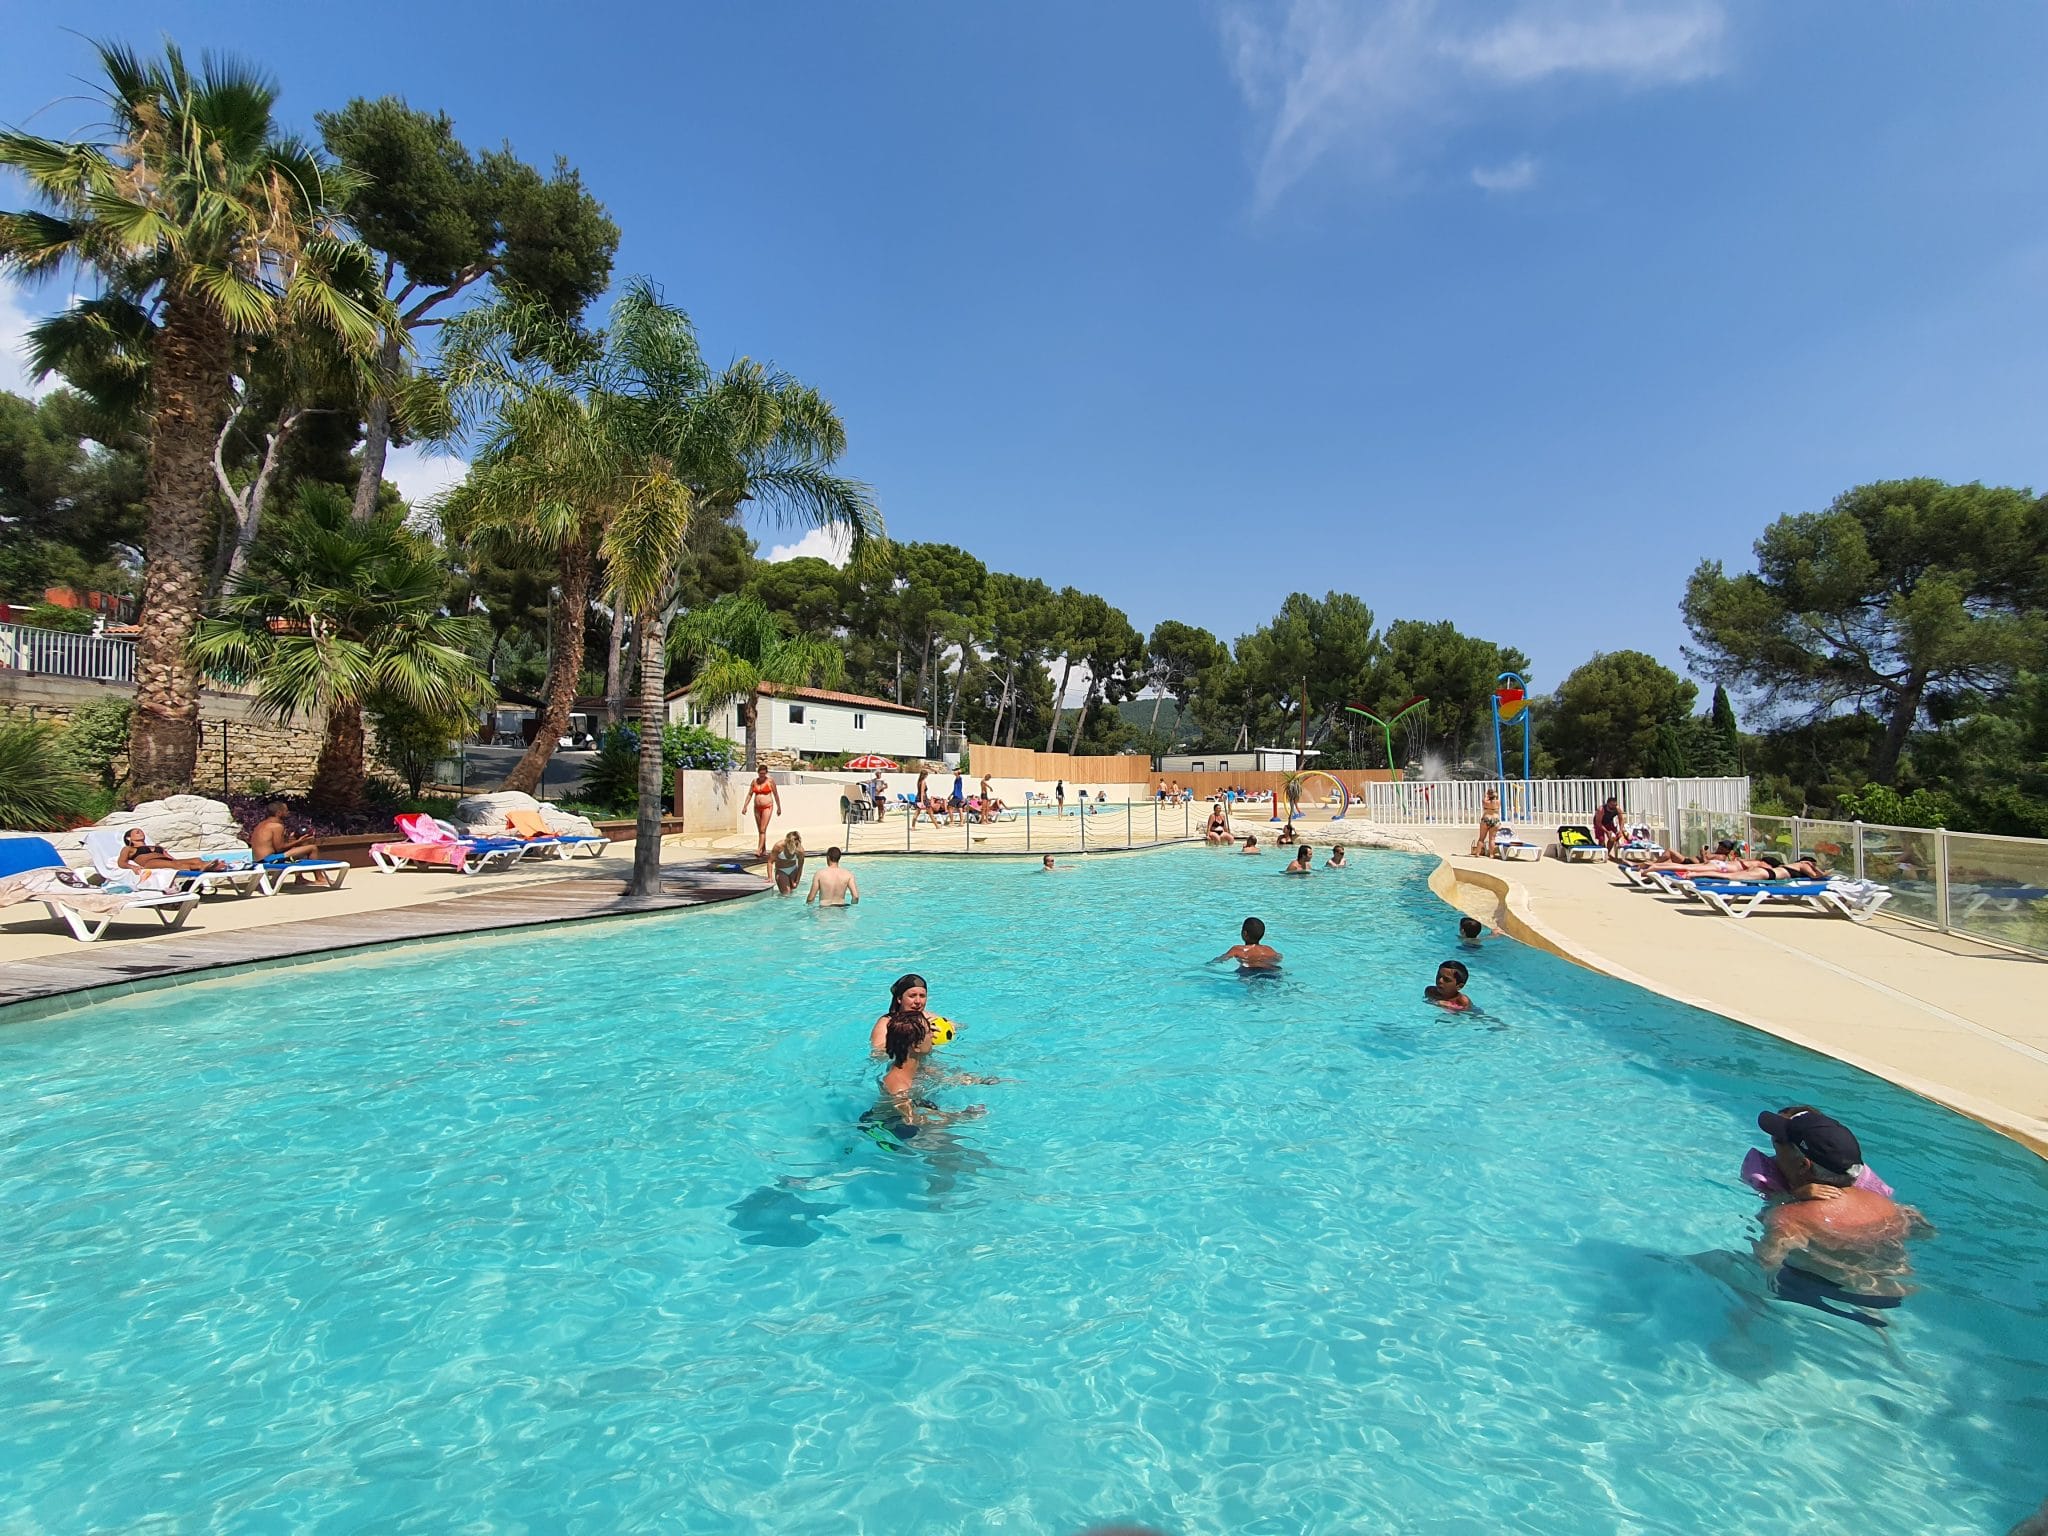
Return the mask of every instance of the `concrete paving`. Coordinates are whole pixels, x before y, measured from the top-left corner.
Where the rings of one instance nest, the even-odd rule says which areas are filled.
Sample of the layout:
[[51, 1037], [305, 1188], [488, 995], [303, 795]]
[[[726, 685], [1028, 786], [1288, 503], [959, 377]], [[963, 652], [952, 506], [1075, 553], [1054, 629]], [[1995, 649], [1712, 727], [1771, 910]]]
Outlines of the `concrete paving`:
[[1702, 904], [1628, 886], [1607, 863], [1507, 862], [1469, 857], [1474, 828], [1432, 830], [1445, 863], [1433, 884], [1447, 899], [1515, 935], [1587, 966], [1835, 1057], [1981, 1120], [2048, 1155], [2048, 962], [1882, 916], [1862, 924], [1800, 908], [1765, 909], [1741, 921], [1719, 916]]

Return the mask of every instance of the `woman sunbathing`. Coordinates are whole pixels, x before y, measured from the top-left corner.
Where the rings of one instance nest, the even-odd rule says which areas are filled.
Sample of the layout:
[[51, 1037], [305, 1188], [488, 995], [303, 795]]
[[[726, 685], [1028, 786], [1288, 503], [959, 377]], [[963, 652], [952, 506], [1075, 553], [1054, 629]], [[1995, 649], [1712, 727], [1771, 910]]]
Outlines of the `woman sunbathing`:
[[177, 858], [170, 855], [162, 846], [149, 844], [144, 829], [133, 825], [123, 834], [123, 845], [117, 860], [118, 867], [125, 870], [193, 872], [219, 872], [227, 867], [222, 861], [197, 858]]

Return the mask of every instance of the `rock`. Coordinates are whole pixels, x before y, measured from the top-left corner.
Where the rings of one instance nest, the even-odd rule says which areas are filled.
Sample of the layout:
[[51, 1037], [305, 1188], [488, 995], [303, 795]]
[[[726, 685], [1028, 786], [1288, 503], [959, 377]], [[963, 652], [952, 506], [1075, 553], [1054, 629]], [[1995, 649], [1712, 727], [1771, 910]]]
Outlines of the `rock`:
[[176, 852], [249, 851], [238, 822], [227, 804], [195, 795], [175, 795], [159, 801], [144, 802], [131, 811], [113, 812], [99, 824], [105, 827], [144, 826], [152, 841]]
[[[1374, 848], [1433, 855], [1434, 847], [1418, 833], [1345, 817], [1342, 821], [1298, 821], [1294, 823], [1298, 840], [1320, 848], [1341, 844], [1348, 848]], [[1272, 840], [1264, 817], [1240, 817], [1233, 824], [1233, 830], [1240, 838], [1246, 830], [1257, 832], [1262, 844], [1270, 845]], [[1272, 833], [1277, 833], [1280, 827], [1272, 825]]]
[[521, 792], [497, 792], [471, 796], [459, 801], [454, 810], [452, 819], [459, 824], [480, 832], [502, 832], [508, 829], [508, 813], [517, 810], [535, 811], [552, 831], [595, 834], [594, 825], [584, 817], [563, 811]]

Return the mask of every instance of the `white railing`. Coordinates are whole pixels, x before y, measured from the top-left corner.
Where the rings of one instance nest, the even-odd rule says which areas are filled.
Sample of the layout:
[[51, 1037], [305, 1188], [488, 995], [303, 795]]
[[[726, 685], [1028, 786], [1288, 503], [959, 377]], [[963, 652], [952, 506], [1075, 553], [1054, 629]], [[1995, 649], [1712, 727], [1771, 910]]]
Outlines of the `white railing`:
[[1619, 799], [1627, 826], [1645, 825], [1668, 839], [1689, 817], [1741, 817], [1748, 813], [1750, 788], [1747, 777], [1670, 779], [1628, 778], [1426, 780], [1398, 782], [1368, 782], [1354, 798], [1353, 815], [1390, 825], [1478, 826], [1488, 791], [1499, 792], [1504, 822], [1539, 843], [1560, 825], [1587, 824], [1610, 796]]
[[134, 682], [136, 643], [132, 638], [56, 631], [15, 624], [0, 624], [0, 669], [121, 683]]

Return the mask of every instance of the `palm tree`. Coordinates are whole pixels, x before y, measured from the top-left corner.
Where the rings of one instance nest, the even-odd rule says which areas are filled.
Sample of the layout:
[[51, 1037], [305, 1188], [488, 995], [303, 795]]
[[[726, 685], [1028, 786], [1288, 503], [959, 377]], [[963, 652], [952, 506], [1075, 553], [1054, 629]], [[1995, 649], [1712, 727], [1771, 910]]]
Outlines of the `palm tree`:
[[690, 685], [691, 702], [708, 711], [740, 700], [743, 721], [746, 771], [752, 772], [757, 765], [759, 693], [764, 685], [797, 688], [817, 683], [835, 687], [844, 677], [844, 654], [839, 646], [819, 639], [785, 634], [775, 614], [751, 596], [731, 593], [685, 616], [675, 624], [669, 637], [673, 648], [696, 652], [702, 661]]
[[648, 896], [659, 890], [659, 825], [663, 798], [662, 742], [667, 621], [678, 591], [678, 563], [693, 516], [727, 517], [751, 501], [770, 506], [789, 522], [848, 530], [857, 563], [870, 560], [883, 531], [868, 488], [830, 470], [846, 446], [843, 425], [825, 397], [787, 376], [743, 359], [714, 374], [704, 363], [688, 318], [644, 279], [633, 279], [616, 305], [601, 357], [590, 372], [587, 415], [621, 479], [623, 498], [606, 524], [600, 547], [613, 609], [632, 614], [639, 667], [640, 799], [632, 890]]
[[[198, 680], [189, 645], [206, 591], [214, 510], [211, 451], [228, 415], [238, 343], [296, 324], [319, 328], [366, 355], [375, 348], [382, 303], [368, 249], [344, 236], [333, 215], [342, 189], [308, 144], [278, 134], [271, 112], [278, 90], [266, 76], [233, 61], [209, 59], [195, 75], [175, 45], [150, 62], [118, 44], [98, 44], [112, 142], [64, 142], [16, 132], [0, 133], [0, 163], [21, 173], [50, 211], [0, 212], [0, 270], [35, 280], [70, 266], [92, 270], [106, 289], [94, 318], [146, 350], [151, 421], [143, 633], [138, 647], [130, 793], [139, 800], [190, 786], [198, 745]], [[61, 323], [31, 336], [39, 368], [58, 357], [67, 332]]]
[[444, 441], [473, 440], [478, 444], [469, 475], [436, 505], [445, 529], [466, 542], [505, 540], [556, 563], [559, 621], [554, 627], [535, 738], [502, 782], [501, 789], [530, 793], [537, 787], [569, 721], [584, 659], [586, 619], [597, 572], [598, 545], [608, 518], [636, 492], [633, 468], [608, 435], [591, 371], [602, 361], [591, 338], [539, 302], [514, 293], [453, 319], [445, 329], [438, 373], [449, 414], [437, 433]]
[[307, 483], [291, 513], [274, 521], [233, 594], [219, 603], [220, 616], [202, 620], [193, 641], [194, 660], [211, 671], [254, 680], [258, 708], [280, 720], [325, 711], [325, 734], [308, 801], [324, 809], [349, 810], [360, 806], [366, 777], [363, 715], [366, 709], [400, 709], [445, 719], [470, 718], [491, 697], [487, 679], [472, 656], [486, 632], [483, 621], [440, 611], [445, 578], [439, 552], [425, 537], [407, 528], [403, 511], [380, 512], [366, 522], [355, 520], [349, 494], [335, 486]]

